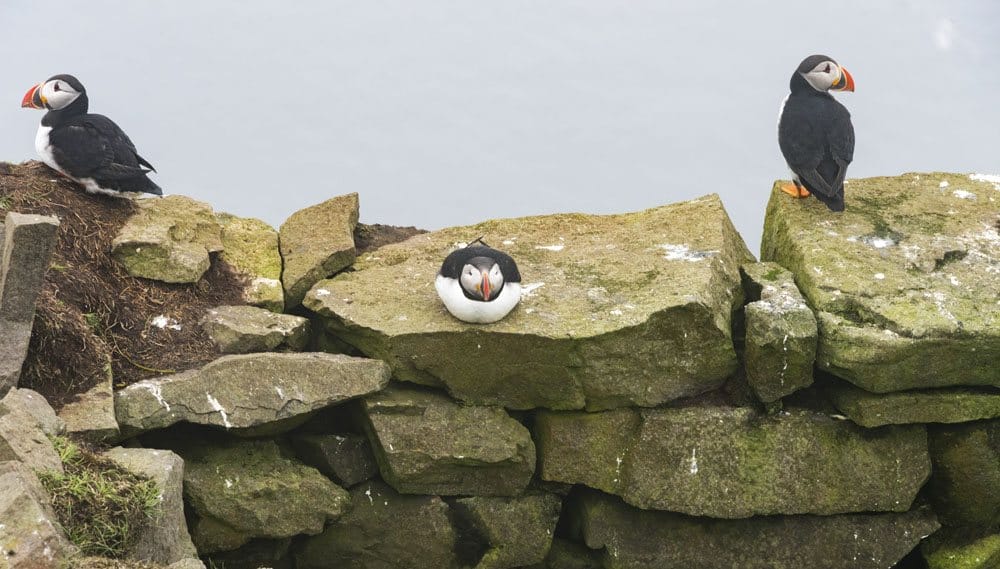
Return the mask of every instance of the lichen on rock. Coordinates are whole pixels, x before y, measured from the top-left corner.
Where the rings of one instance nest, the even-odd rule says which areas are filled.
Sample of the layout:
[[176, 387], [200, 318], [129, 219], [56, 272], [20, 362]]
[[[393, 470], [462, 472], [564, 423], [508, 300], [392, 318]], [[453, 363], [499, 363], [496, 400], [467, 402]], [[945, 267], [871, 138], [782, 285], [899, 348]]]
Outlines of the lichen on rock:
[[277, 231], [263, 221], [253, 218], [243, 218], [221, 212], [215, 216], [221, 227], [222, 259], [249, 280], [244, 294], [248, 304], [265, 308], [280, 313], [284, 307], [284, 292], [281, 284], [282, 260], [279, 252]]
[[359, 201], [357, 192], [332, 198], [294, 213], [279, 228], [279, 244], [284, 266], [281, 278], [285, 293], [286, 307], [291, 308], [299, 305], [307, 291], [316, 283], [351, 265], [356, 255], [353, 233], [359, 219]]

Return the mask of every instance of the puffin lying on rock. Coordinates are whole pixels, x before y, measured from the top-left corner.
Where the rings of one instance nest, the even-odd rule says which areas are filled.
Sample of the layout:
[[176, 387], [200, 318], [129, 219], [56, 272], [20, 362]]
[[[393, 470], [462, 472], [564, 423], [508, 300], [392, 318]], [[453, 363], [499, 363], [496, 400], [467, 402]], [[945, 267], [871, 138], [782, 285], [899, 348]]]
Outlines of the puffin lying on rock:
[[493, 323], [505, 317], [518, 304], [521, 294], [521, 278], [516, 264], [510, 256], [486, 245], [480, 238], [466, 246], [450, 253], [445, 259], [436, 277], [435, 286], [438, 294], [448, 311], [459, 320], [471, 323]]
[[105, 116], [88, 113], [88, 99], [85, 88], [74, 76], [64, 74], [55, 76], [29, 89], [22, 101], [22, 107], [49, 110], [43, 117], [35, 139], [36, 150], [45, 164], [82, 185], [87, 192], [118, 196], [128, 192], [146, 193], [162, 195], [162, 189], [146, 177], [148, 173], [156, 169], [138, 154], [133, 143], [117, 124]]
[[849, 111], [829, 94], [830, 90], [854, 92], [854, 81], [848, 71], [831, 58], [821, 55], [813, 55], [803, 60], [791, 77], [790, 93], [782, 104], [778, 126], [779, 145], [793, 176], [793, 184], [783, 184], [781, 190], [795, 197], [804, 198], [811, 194], [833, 211], [844, 211], [844, 184], [847, 168], [853, 159], [855, 138]]

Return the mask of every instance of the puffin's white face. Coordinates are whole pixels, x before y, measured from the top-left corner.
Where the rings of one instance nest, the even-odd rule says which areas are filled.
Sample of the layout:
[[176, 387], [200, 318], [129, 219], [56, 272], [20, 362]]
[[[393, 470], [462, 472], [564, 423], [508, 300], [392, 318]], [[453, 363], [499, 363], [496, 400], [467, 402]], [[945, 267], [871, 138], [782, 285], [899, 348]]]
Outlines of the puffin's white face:
[[53, 79], [43, 83], [40, 88], [40, 96], [43, 102], [49, 109], [56, 110], [62, 109], [70, 105], [82, 94], [76, 90], [68, 83], [59, 79]]
[[482, 258], [477, 258], [464, 265], [460, 278], [460, 284], [467, 293], [475, 298], [485, 301], [494, 299], [504, 282], [500, 266], [490, 259]]
[[853, 79], [847, 71], [835, 62], [830, 60], [826, 60], [821, 62], [811, 70], [802, 74], [803, 78], [817, 91], [825, 92], [831, 90], [843, 90], [854, 91], [854, 84]]

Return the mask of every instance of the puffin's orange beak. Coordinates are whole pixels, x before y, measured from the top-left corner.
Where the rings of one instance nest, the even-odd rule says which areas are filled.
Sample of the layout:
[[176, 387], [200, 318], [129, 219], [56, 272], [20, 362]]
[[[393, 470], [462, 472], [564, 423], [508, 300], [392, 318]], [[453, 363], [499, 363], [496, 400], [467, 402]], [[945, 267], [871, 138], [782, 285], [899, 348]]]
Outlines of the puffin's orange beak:
[[484, 273], [482, 276], [481, 290], [484, 302], [490, 300], [491, 290], [488, 273]]
[[846, 68], [840, 67], [842, 75], [833, 85], [832, 89], [840, 91], [844, 91], [855, 92], [855, 84], [853, 78]]
[[45, 102], [41, 95], [41, 88], [44, 82], [32, 87], [23, 97], [21, 107], [26, 108], [43, 109]]

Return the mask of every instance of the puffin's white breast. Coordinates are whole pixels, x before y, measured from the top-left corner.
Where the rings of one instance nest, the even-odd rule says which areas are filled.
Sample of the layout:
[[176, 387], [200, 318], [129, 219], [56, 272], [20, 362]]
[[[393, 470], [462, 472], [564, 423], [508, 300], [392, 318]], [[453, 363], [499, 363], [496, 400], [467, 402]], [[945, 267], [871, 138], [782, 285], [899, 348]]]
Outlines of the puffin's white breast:
[[447, 309], [452, 315], [460, 320], [471, 323], [492, 323], [498, 321], [507, 315], [516, 305], [520, 301], [521, 291], [520, 283], [509, 282], [505, 283], [498, 297], [488, 302], [472, 300], [465, 296], [458, 280], [438, 275], [435, 282], [435, 286], [438, 294]]
[[36, 134], [35, 145], [36, 151], [43, 163], [56, 170], [65, 174], [55, 161], [51, 146], [49, 139], [49, 134], [53, 127], [40, 125]]

